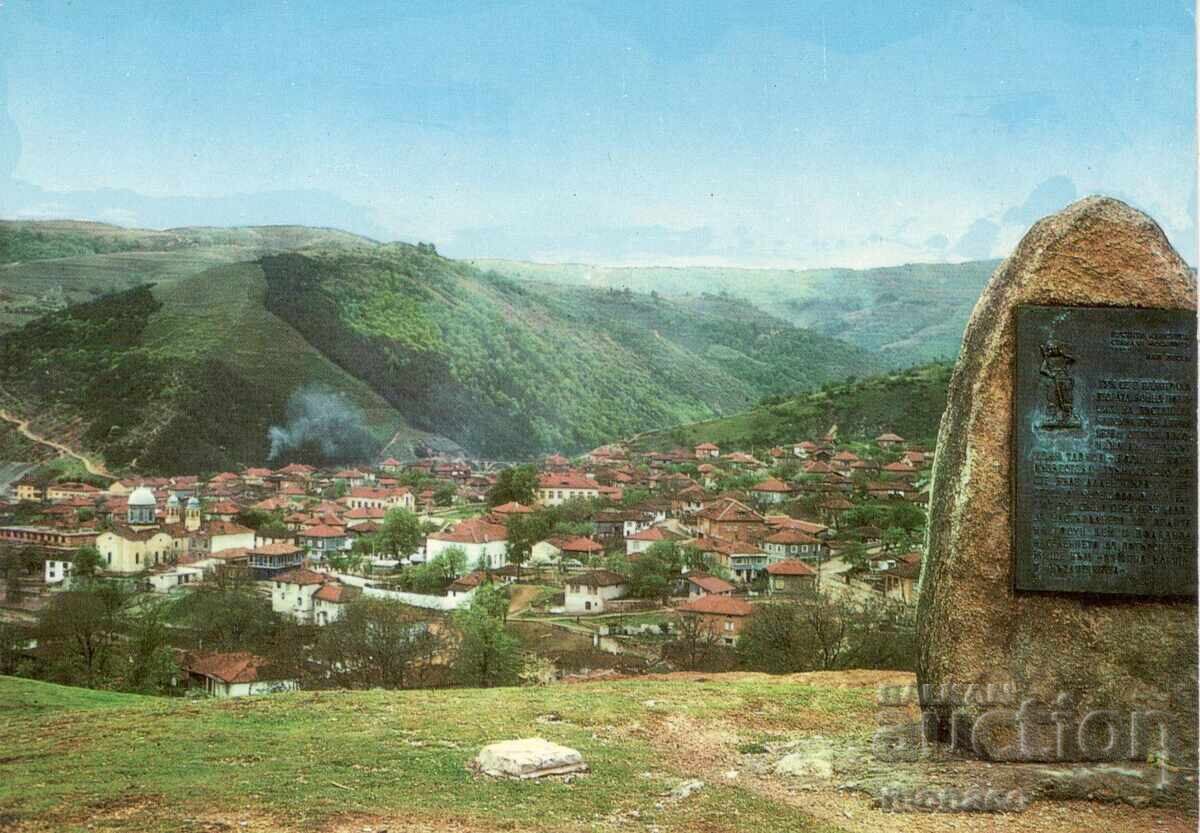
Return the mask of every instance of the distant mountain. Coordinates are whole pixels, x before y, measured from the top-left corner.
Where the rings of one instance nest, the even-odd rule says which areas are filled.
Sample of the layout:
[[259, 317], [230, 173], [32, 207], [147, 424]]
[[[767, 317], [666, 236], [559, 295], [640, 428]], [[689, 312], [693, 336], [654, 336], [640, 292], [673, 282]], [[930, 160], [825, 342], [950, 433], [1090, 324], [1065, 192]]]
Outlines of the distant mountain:
[[712, 267], [602, 267], [574, 264], [546, 264], [484, 259], [470, 261], [475, 265], [514, 278], [606, 288], [625, 288], [675, 297], [705, 293], [726, 294], [741, 298], [770, 314], [803, 328], [841, 339], [878, 354], [887, 366], [899, 368], [933, 360], [952, 360], [957, 354], [968, 317], [986, 282], [1000, 261], [991, 260], [949, 264], [916, 264], [865, 270], [835, 269], [803, 270], [747, 269]]
[[[789, 393], [882, 368], [879, 356], [839, 340], [793, 326], [737, 299], [712, 296], [677, 298], [512, 279], [440, 257], [429, 245], [383, 244], [339, 232], [302, 228], [204, 229], [140, 232], [93, 224], [0, 224], [0, 249], [12, 262], [0, 268], [0, 293], [9, 332], [0, 336], [0, 397], [38, 424], [102, 455], [111, 466], [157, 471], [207, 471], [268, 461], [274, 437], [308, 434], [306, 442], [283, 447], [294, 456], [334, 454], [323, 449], [322, 424], [401, 457], [424, 445], [459, 447], [487, 457], [514, 458], [552, 450], [577, 451], [630, 433], [741, 411], [768, 395]], [[47, 299], [49, 282], [63, 290]]]
[[885, 432], [894, 432], [913, 442], [928, 446], [934, 444], [945, 405], [952, 364], [933, 363], [869, 378], [826, 384], [820, 390], [789, 397], [770, 397], [756, 407], [735, 415], [679, 426], [641, 435], [633, 441], [636, 449], [665, 450], [677, 447], [691, 448], [702, 442], [716, 442], [724, 450], [754, 450], [762, 452], [772, 447], [822, 436], [835, 425], [840, 439], [869, 440]]

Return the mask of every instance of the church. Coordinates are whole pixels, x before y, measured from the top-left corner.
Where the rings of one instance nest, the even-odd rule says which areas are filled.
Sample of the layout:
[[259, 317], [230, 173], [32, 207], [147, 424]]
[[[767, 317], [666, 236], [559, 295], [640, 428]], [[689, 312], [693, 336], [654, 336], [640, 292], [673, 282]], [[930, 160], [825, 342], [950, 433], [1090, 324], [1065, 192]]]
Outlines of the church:
[[104, 572], [125, 575], [137, 574], [161, 564], [173, 563], [181, 556], [194, 551], [209, 553], [237, 547], [254, 547], [254, 531], [226, 521], [214, 521], [208, 529], [202, 526], [200, 501], [194, 496], [189, 497], [181, 512], [181, 501], [173, 492], [166, 502], [165, 514], [160, 522], [156, 497], [151, 489], [143, 485], [133, 490], [128, 499], [125, 520], [114, 523], [111, 529], [99, 534], [96, 541]]

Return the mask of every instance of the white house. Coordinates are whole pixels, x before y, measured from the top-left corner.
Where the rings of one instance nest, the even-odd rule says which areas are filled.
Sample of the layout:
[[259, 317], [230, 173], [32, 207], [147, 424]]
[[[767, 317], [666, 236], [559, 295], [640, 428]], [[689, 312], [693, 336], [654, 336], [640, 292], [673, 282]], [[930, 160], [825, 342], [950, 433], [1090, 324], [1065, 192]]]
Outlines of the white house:
[[457, 547], [466, 553], [466, 566], [468, 570], [483, 569], [497, 569], [507, 562], [507, 530], [505, 526], [493, 523], [482, 517], [463, 520], [449, 530], [430, 534], [427, 539], [425, 559], [430, 561], [446, 550]]
[[203, 579], [204, 570], [201, 566], [194, 564], [188, 565], [161, 565], [150, 573], [148, 577], [149, 584], [154, 592], [168, 593], [176, 589], [199, 583]]
[[540, 476], [537, 491], [538, 502], [545, 506], [556, 506], [572, 499], [594, 499], [600, 495], [600, 485], [587, 476], [569, 471], [560, 473], [545, 473]]
[[360, 597], [362, 593], [360, 588], [339, 583], [335, 581], [326, 583], [312, 596], [313, 608], [313, 620], [319, 627], [340, 619], [347, 605]]
[[607, 602], [622, 597], [627, 591], [626, 579], [620, 574], [606, 570], [598, 570], [567, 578], [564, 598], [566, 611], [570, 613], [599, 613], [604, 611]]
[[281, 573], [272, 579], [271, 599], [273, 612], [285, 614], [298, 621], [308, 623], [315, 621], [315, 603], [313, 597], [332, 578], [325, 574], [301, 567]]
[[657, 543], [678, 541], [683, 540], [684, 536], [659, 526], [653, 526], [626, 538], [626, 555], [641, 553]]
[[62, 583], [70, 574], [73, 569], [73, 562], [61, 560], [46, 560], [44, 566], [44, 583], [48, 585]]
[[203, 689], [206, 693], [219, 698], [229, 698], [294, 690], [299, 687], [295, 680], [286, 679], [270, 673], [265, 659], [246, 652], [199, 655], [191, 657], [182, 665], [190, 686]]

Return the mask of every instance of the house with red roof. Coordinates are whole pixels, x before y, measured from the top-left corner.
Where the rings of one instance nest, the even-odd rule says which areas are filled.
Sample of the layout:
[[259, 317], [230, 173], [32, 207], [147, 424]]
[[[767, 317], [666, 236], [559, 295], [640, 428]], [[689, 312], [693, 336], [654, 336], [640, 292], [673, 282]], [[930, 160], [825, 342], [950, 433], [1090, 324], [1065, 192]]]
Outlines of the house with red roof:
[[751, 495], [757, 503], [771, 505], [784, 502], [791, 497], [793, 490], [790, 485], [776, 478], [768, 478], [753, 485], [750, 489]]
[[255, 580], [272, 580], [275, 576], [302, 565], [305, 559], [305, 549], [288, 542], [277, 541], [270, 543], [262, 544], [251, 549], [246, 549], [246, 564]]
[[652, 526], [625, 538], [626, 554], [631, 555], [643, 552], [657, 543], [668, 543], [682, 541], [687, 537], [662, 526]]
[[693, 450], [695, 459], [716, 459], [720, 457], [720, 449], [718, 445], [709, 442], [705, 442], [695, 446]]
[[299, 546], [306, 550], [310, 558], [319, 560], [327, 556], [349, 551], [352, 545], [352, 537], [344, 526], [336, 526], [323, 523], [302, 528], [297, 535], [297, 539]]
[[737, 499], [726, 498], [711, 503], [697, 514], [697, 528], [701, 536], [746, 542], [756, 542], [767, 535], [767, 527], [763, 516]]
[[556, 506], [573, 499], [594, 499], [600, 496], [600, 486], [595, 480], [575, 471], [564, 471], [562, 472], [547, 472], [540, 475], [537, 490], [537, 501], [545, 506]]
[[828, 555], [828, 545], [820, 539], [796, 528], [784, 528], [763, 539], [762, 546], [772, 561], [799, 558], [820, 558]]
[[361, 597], [362, 593], [361, 588], [334, 581], [325, 584], [312, 595], [313, 609], [313, 622], [318, 626], [323, 626], [341, 618], [347, 605]]
[[595, 570], [569, 577], [566, 581], [564, 601], [567, 612], [576, 614], [585, 613], [603, 613], [607, 602], [620, 598], [627, 592], [628, 587], [625, 577], [615, 572], [607, 570]]
[[675, 608], [681, 616], [696, 617], [704, 629], [723, 644], [734, 646], [753, 611], [752, 605], [741, 599], [729, 596], [707, 594], [690, 599]]
[[770, 563], [766, 569], [768, 577], [768, 591], [773, 594], [789, 594], [805, 592], [814, 588], [817, 575], [816, 569], [803, 561], [796, 559], [788, 559]]
[[459, 548], [466, 554], [466, 565], [468, 570], [479, 569], [494, 569], [504, 565], [507, 560], [507, 529], [504, 525], [495, 523], [486, 517], [477, 517], [463, 520], [448, 530], [432, 533], [427, 537], [426, 558], [431, 560], [448, 549]]
[[344, 584], [328, 574], [302, 567], [298, 567], [276, 575], [271, 581], [272, 610], [303, 623], [321, 626], [337, 620], [344, 613], [345, 606], [359, 598], [362, 592], [360, 588]]
[[718, 577], [698, 572], [691, 572], [684, 577], [687, 585], [689, 599], [707, 595], [728, 596], [732, 594], [735, 589], [734, 585]]
[[341, 502], [350, 509], [361, 508], [375, 508], [387, 510], [394, 508], [403, 508], [411, 511], [415, 508], [416, 500], [411, 490], [407, 487], [394, 487], [388, 488], [364, 486], [359, 486], [350, 489]]
[[886, 432], [875, 438], [876, 444], [882, 449], [888, 450], [902, 447], [906, 441], [903, 437], [891, 432]]
[[189, 687], [203, 690], [211, 696], [225, 698], [273, 693], [298, 689], [296, 681], [272, 672], [268, 660], [247, 652], [228, 653], [198, 653], [186, 655], [180, 666], [186, 675]]

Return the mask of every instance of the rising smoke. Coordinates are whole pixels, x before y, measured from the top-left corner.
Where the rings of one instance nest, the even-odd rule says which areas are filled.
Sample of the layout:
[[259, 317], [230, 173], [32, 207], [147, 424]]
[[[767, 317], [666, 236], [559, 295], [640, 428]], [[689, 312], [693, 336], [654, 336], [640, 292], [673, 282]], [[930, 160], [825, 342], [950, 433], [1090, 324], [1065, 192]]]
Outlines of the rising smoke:
[[286, 412], [288, 419], [285, 426], [271, 426], [267, 434], [270, 441], [269, 461], [302, 462], [317, 465], [351, 463], [369, 460], [378, 449], [378, 443], [366, 427], [363, 412], [355, 405], [333, 391], [315, 386], [298, 389], [289, 399]]

